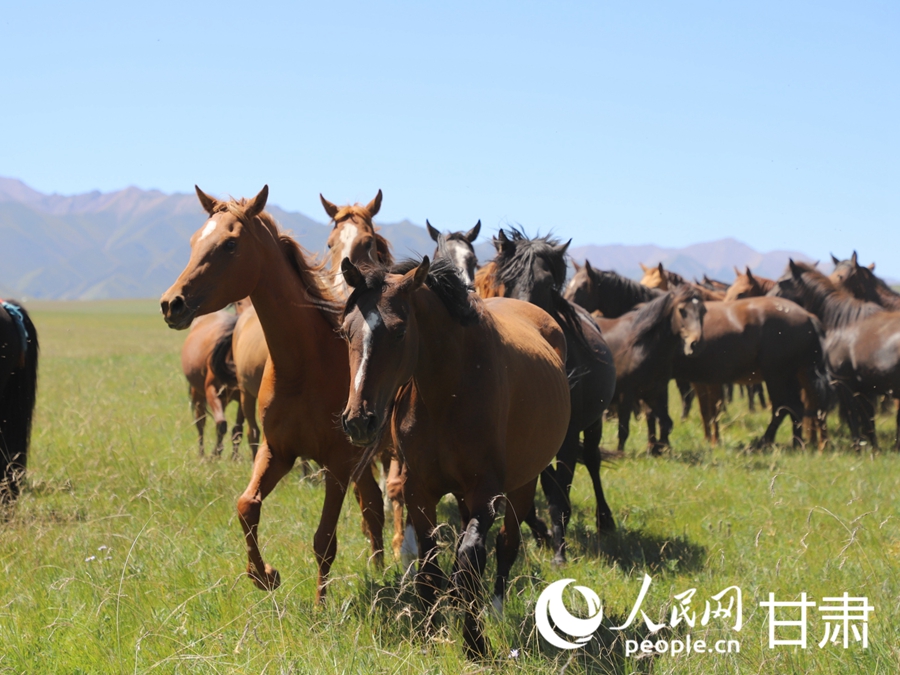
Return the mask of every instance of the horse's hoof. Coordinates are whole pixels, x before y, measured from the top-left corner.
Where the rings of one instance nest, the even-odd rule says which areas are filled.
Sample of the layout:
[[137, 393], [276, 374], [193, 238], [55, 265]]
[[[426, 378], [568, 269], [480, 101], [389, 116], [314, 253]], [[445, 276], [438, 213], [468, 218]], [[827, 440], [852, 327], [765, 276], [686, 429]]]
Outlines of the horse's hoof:
[[559, 567], [563, 566], [567, 563], [567, 559], [565, 553], [558, 553], [554, 555], [551, 564], [555, 567]]
[[254, 583], [260, 590], [269, 591], [275, 591], [280, 585], [280, 575], [278, 571], [266, 563], [264, 575], [259, 575], [256, 570], [252, 565], [248, 565], [248, 576], [250, 576]]
[[598, 534], [603, 535], [610, 535], [616, 532], [617, 527], [615, 522], [610, 515], [609, 517], [602, 517], [598, 518], [597, 525]]

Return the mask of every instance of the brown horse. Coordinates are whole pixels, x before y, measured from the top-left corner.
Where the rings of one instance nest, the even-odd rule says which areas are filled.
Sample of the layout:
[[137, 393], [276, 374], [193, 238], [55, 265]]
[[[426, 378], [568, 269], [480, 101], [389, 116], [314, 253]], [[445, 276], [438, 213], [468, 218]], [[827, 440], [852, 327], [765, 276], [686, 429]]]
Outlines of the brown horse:
[[700, 294], [704, 301], [712, 301], [723, 300], [725, 296], [725, 291], [720, 291], [712, 290], [701, 285], [689, 282], [680, 275], [671, 271], [665, 269], [661, 261], [657, 267], [647, 267], [641, 264], [644, 275], [640, 282], [644, 286], [665, 291], [670, 290], [675, 287], [686, 285], [693, 287]]
[[[4, 510], [16, 500], [20, 491], [20, 485], [26, 469], [33, 414], [36, 399], [39, 346], [37, 331], [28, 313], [19, 302], [0, 300], [0, 506]], [[0, 513], [0, 520], [5, 517], [8, 513]]]
[[420, 545], [420, 568], [416, 578], [418, 592], [430, 609], [444, 573], [436, 562], [436, 505], [444, 494], [456, 495], [464, 528], [457, 550], [453, 587], [464, 608], [464, 638], [468, 653], [482, 655], [488, 650], [476, 607], [486, 559], [486, 536], [496, 516], [497, 500], [506, 494], [506, 513], [497, 541], [498, 574], [494, 595], [502, 600], [509, 571], [517, 555], [520, 541], [519, 521], [532, 511], [537, 477], [555, 455], [566, 434], [570, 416], [569, 387], [565, 370], [566, 342], [561, 330], [549, 315], [531, 304], [505, 299], [482, 301], [466, 289], [450, 260], [436, 261], [432, 266], [426, 257], [420, 264], [408, 263], [389, 275], [383, 267], [363, 272], [346, 259], [343, 264], [344, 278], [354, 289], [347, 303], [342, 328], [350, 347], [350, 394], [341, 424], [355, 444], [376, 448], [380, 434], [387, 429], [406, 464], [405, 496]]
[[235, 373], [240, 396], [240, 406], [248, 427], [247, 437], [254, 459], [261, 439], [260, 429], [257, 422], [257, 403], [265, 366], [268, 358], [268, 351], [263, 330], [255, 309], [251, 306], [240, 315], [234, 328], [232, 343]]
[[[238, 317], [224, 309], [198, 318], [192, 324], [182, 349], [181, 360], [182, 369], [189, 385], [189, 393], [194, 421], [198, 434], [199, 456], [204, 457], [204, 431], [207, 414], [211, 414], [216, 428], [216, 444], [213, 451], [213, 456], [220, 456], [223, 449], [223, 440], [228, 428], [224, 410], [231, 401], [241, 402], [232, 351], [232, 337]], [[238, 459], [244, 416], [240, 406], [232, 433], [232, 459]]]
[[841, 261], [832, 256], [835, 268], [829, 278], [836, 285], [844, 288], [856, 298], [875, 303], [891, 310], [900, 310], [900, 295], [878, 276], [874, 274], [875, 263], [872, 263], [868, 266], [863, 266], [858, 263], [856, 250], [849, 259]]
[[336, 298], [346, 298], [349, 292], [340, 269], [341, 262], [345, 257], [356, 263], [382, 264], [389, 265], [393, 262], [389, 244], [383, 236], [377, 233], [373, 221], [374, 216], [379, 212], [383, 196], [380, 189], [374, 199], [365, 206], [359, 204], [347, 205], [340, 207], [330, 202], [320, 194], [320, 199], [327, 214], [332, 220], [333, 226], [327, 241], [328, 253], [326, 259], [332, 274], [332, 291]]
[[727, 290], [724, 300], [729, 301], [751, 297], [760, 297], [765, 295], [775, 286], [775, 281], [767, 278], [754, 275], [746, 265], [744, 274], [740, 272], [737, 267], [734, 268], [736, 276], [735, 280]]
[[468, 287], [474, 286], [475, 279], [478, 263], [473, 244], [479, 235], [481, 227], [480, 219], [473, 228], [466, 232], [442, 233], [434, 228], [426, 218], [426, 226], [429, 234], [436, 243], [436, 249], [434, 255], [435, 260], [446, 257], [452, 260], [456, 266], [459, 274]]
[[[876, 448], [877, 444], [874, 422], [874, 396], [885, 393], [900, 399], [900, 312], [887, 310], [878, 304], [858, 299], [844, 289], [835, 286], [831, 280], [812, 266], [791, 260], [784, 276], [779, 279], [772, 294], [796, 301], [820, 318], [827, 332], [824, 344], [829, 369], [836, 383], [836, 390], [849, 421], [854, 440], [858, 442], [864, 437]], [[898, 411], [897, 422], [896, 448], [900, 451], [900, 411]]]
[[[184, 330], [195, 316], [211, 313], [240, 298], [250, 296], [259, 318], [270, 354], [260, 389], [259, 403], [265, 439], [257, 451], [250, 483], [238, 501], [238, 512], [248, 551], [248, 573], [259, 588], [271, 590], [281, 584], [278, 572], [263, 561], [259, 548], [258, 529], [262, 502], [300, 456], [314, 460], [325, 470], [325, 497], [321, 518], [313, 543], [318, 569], [316, 601], [324, 599], [328, 574], [336, 554], [338, 518], [352, 472], [359, 461], [360, 453], [345, 437], [334, 419], [346, 402], [349, 365], [345, 344], [338, 333], [340, 306], [320, 280], [321, 267], [311, 266], [299, 245], [279, 229], [273, 218], [264, 211], [269, 189], [265, 187], [253, 200], [219, 201], [197, 189], [199, 199], [210, 218], [191, 238], [191, 258], [186, 268], [161, 299], [161, 309], [169, 327]], [[357, 482], [359, 499], [376, 562], [381, 563], [384, 514], [380, 491], [370, 471], [363, 471]]]

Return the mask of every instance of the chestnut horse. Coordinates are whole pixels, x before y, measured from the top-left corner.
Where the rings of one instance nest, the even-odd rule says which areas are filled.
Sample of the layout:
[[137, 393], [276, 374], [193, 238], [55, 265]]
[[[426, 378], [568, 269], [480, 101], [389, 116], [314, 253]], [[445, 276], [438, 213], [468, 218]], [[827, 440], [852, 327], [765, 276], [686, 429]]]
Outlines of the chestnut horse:
[[702, 348], [703, 319], [706, 309], [701, 297], [692, 287], [682, 285], [673, 292], [666, 293], [616, 318], [595, 318], [614, 356], [616, 373], [615, 403], [619, 422], [618, 448], [623, 452], [629, 433], [630, 417], [638, 401], [644, 400], [660, 423], [660, 439], [655, 438], [655, 423], [650, 428], [649, 449], [654, 455], [669, 444], [669, 434], [673, 426], [668, 411], [668, 387], [675, 353], [680, 350], [688, 357]]
[[[211, 414], [216, 428], [216, 442], [213, 452], [214, 456], [219, 457], [223, 450], [223, 441], [227, 428], [225, 413], [228, 403], [235, 401], [240, 404], [240, 396], [232, 351], [232, 338], [239, 316], [223, 310], [196, 318], [192, 323], [182, 349], [181, 360], [182, 369], [189, 385], [189, 393], [194, 421], [198, 434], [199, 456], [204, 457], [204, 431], [207, 414]], [[237, 459], [242, 435], [244, 415], [240, 406], [232, 433], [232, 459]]]
[[327, 214], [332, 220], [333, 226], [327, 241], [328, 252], [326, 259], [332, 275], [332, 293], [337, 298], [345, 299], [349, 293], [340, 268], [341, 262], [345, 257], [356, 263], [362, 263], [391, 265], [393, 261], [389, 244], [383, 236], [377, 233], [373, 221], [374, 216], [379, 212], [383, 196], [380, 189], [374, 199], [365, 206], [359, 204], [347, 205], [340, 207], [327, 200], [320, 193], [320, 200]]
[[[36, 399], [39, 346], [37, 331], [28, 313], [19, 302], [0, 300], [0, 507], [10, 506], [17, 498], [26, 467], [34, 407]], [[7, 515], [0, 513], [0, 519]]]
[[475, 277], [478, 263], [473, 244], [480, 232], [481, 226], [480, 219], [474, 227], [467, 232], [442, 233], [435, 229], [426, 218], [426, 226], [429, 234], [436, 243], [436, 249], [434, 255], [434, 260], [447, 257], [456, 265], [458, 272], [466, 285], [470, 287], [474, 286]]
[[[263, 561], [259, 546], [258, 530], [262, 501], [289, 471], [298, 457], [314, 460], [325, 470], [325, 496], [320, 522], [313, 540], [318, 569], [316, 601], [324, 600], [328, 574], [336, 555], [338, 518], [352, 472], [361, 454], [343, 435], [335, 418], [346, 402], [349, 365], [346, 348], [338, 332], [341, 307], [321, 281], [321, 268], [310, 264], [300, 246], [280, 230], [272, 217], [264, 211], [269, 189], [265, 187], [253, 200], [219, 201], [196, 188], [202, 206], [210, 217], [191, 238], [191, 260], [174, 284], [161, 298], [161, 309], [167, 324], [174, 329], [186, 329], [195, 316], [211, 313], [245, 296], [252, 298], [270, 354], [258, 394], [265, 439], [258, 448], [249, 485], [238, 501], [238, 512], [248, 551], [248, 574], [259, 588], [271, 590], [281, 584], [278, 572]], [[376, 563], [381, 563], [384, 514], [380, 491], [371, 471], [363, 471], [357, 481], [359, 499]]]
[[257, 403], [268, 353], [265, 337], [255, 309], [251, 306], [240, 315], [235, 326], [232, 340], [234, 364], [237, 384], [240, 394], [240, 406], [248, 427], [247, 436], [252, 455], [255, 458], [261, 438], [261, 434], [257, 421]]
[[[778, 281], [771, 294], [788, 298], [801, 304], [821, 319], [826, 331], [824, 346], [829, 369], [836, 382], [836, 390], [848, 419], [854, 440], [858, 442], [864, 437], [876, 448], [877, 444], [874, 422], [874, 396], [885, 393], [900, 399], [900, 312], [887, 310], [880, 305], [855, 298], [851, 293], [834, 285], [830, 279], [810, 265], [791, 260], [786, 273]], [[895, 447], [900, 451], [900, 411], [898, 411]]]
[[735, 280], [727, 290], [724, 299], [726, 301], [731, 301], [751, 297], [760, 297], [765, 295], [775, 286], [775, 281], [767, 278], [754, 275], [746, 265], [744, 274], [740, 272], [737, 267], [734, 268], [736, 276]]
[[[491, 264], [493, 268], [482, 280], [482, 291], [533, 303], [551, 315], [560, 325], [568, 343], [567, 372], [576, 373], [571, 390], [571, 419], [565, 440], [559, 450], [555, 467], [549, 465], [541, 475], [541, 485], [547, 497], [552, 523], [556, 562], [564, 562], [566, 554], [565, 532], [571, 513], [569, 495], [579, 448], [583, 446], [583, 461], [590, 474], [596, 499], [596, 522], [599, 533], [615, 530], [615, 522], [604, 495], [600, 476], [602, 424], [602, 417], [614, 394], [616, 375], [613, 356], [596, 324], [586, 311], [564, 299], [561, 294], [567, 272], [566, 253], [568, 245], [548, 237], [527, 238], [521, 231], [513, 229], [508, 237], [502, 229], [494, 240], [498, 255]], [[532, 519], [529, 523], [539, 534], [542, 524]], [[485, 281], [492, 283], [494, 288], [485, 288]], [[584, 436], [583, 444], [578, 443], [582, 432]]]
[[641, 264], [644, 275], [640, 282], [644, 286], [665, 291], [683, 285], [689, 285], [699, 292], [704, 301], [710, 301], [723, 300], [725, 295], [725, 290], [712, 290], [701, 285], [689, 282], [680, 275], [665, 269], [661, 261], [657, 267], [647, 267]]
[[417, 593], [431, 609], [444, 574], [436, 561], [436, 505], [445, 493], [456, 496], [463, 522], [452, 581], [454, 591], [464, 607], [464, 642], [470, 655], [485, 655], [488, 647], [478, 615], [479, 588], [486, 561], [486, 536], [496, 516], [497, 499], [506, 494], [506, 513], [497, 541], [497, 579], [494, 598], [502, 602], [507, 577], [518, 552], [520, 541], [519, 521], [532, 511], [537, 479], [562, 444], [570, 418], [569, 387], [565, 369], [566, 339], [551, 316], [531, 304], [507, 299], [482, 300], [468, 292], [451, 260], [439, 260], [431, 266], [427, 257], [419, 264], [412, 262], [395, 268], [395, 275], [380, 267], [363, 272], [347, 259], [342, 265], [345, 280], [354, 290], [347, 302], [342, 329], [350, 348], [350, 396], [341, 419], [343, 427], [354, 443], [375, 450], [380, 435], [387, 430], [406, 467], [405, 497], [420, 546], [420, 567], [416, 577]]

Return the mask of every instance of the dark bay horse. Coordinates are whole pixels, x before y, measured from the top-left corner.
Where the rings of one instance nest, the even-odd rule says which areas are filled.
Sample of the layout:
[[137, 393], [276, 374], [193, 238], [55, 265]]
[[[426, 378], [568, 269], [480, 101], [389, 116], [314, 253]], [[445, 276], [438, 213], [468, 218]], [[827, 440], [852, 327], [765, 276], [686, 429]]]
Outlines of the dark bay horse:
[[[194, 421], [198, 434], [199, 456], [204, 457], [204, 431], [207, 414], [211, 414], [216, 428], [216, 443], [212, 454], [217, 457], [222, 454], [224, 437], [227, 431], [225, 412], [228, 404], [233, 401], [240, 403], [240, 396], [232, 351], [232, 339], [238, 316], [227, 311], [221, 310], [197, 318], [191, 325], [189, 333], [182, 348], [181, 359], [182, 370], [189, 384], [189, 393]], [[243, 426], [243, 411], [239, 408], [232, 434], [232, 459], [238, 458]]]
[[333, 226], [327, 241], [328, 253], [326, 257], [327, 263], [332, 275], [332, 291], [335, 297], [343, 299], [349, 294], [349, 290], [343, 280], [340, 267], [342, 259], [347, 258], [356, 263], [382, 264], [389, 265], [393, 262], [389, 242], [377, 232], [372, 219], [379, 212], [383, 196], [380, 189], [376, 196], [365, 206], [358, 204], [338, 206], [327, 200], [320, 193], [320, 199], [327, 214], [332, 220]]
[[492, 262], [493, 269], [486, 278], [491, 280], [493, 293], [533, 303], [551, 315], [561, 327], [568, 343], [567, 371], [574, 376], [571, 391], [571, 418], [565, 440], [559, 450], [555, 467], [548, 466], [541, 476], [541, 483], [548, 500], [552, 524], [556, 562], [564, 562], [566, 553], [565, 532], [571, 513], [569, 495], [579, 448], [579, 437], [583, 431], [583, 460], [591, 477], [597, 506], [596, 520], [599, 533], [615, 530], [615, 522], [604, 496], [600, 476], [602, 424], [602, 416], [612, 400], [616, 381], [616, 374], [613, 356], [600, 331], [588, 312], [563, 298], [561, 294], [567, 273], [566, 252], [568, 245], [549, 237], [527, 238], [521, 231], [513, 229], [508, 236], [502, 229], [494, 241], [498, 254]]
[[[900, 399], [900, 312], [887, 310], [880, 305], [855, 298], [851, 293], [837, 286], [827, 277], [812, 266], [791, 260], [784, 276], [779, 279], [771, 294], [797, 301], [821, 319], [827, 332], [824, 347], [830, 372], [836, 383], [836, 390], [849, 422], [854, 440], [866, 439], [877, 448], [874, 420], [874, 396], [881, 394], [888, 394]], [[900, 451], [900, 411], [898, 411], [897, 422], [896, 448]]]
[[[351, 476], [361, 454], [346, 438], [335, 419], [346, 402], [349, 365], [346, 347], [338, 332], [341, 304], [336, 302], [321, 276], [321, 268], [310, 264], [300, 246], [280, 230], [272, 217], [264, 211], [269, 189], [265, 187], [253, 200], [220, 201], [196, 189], [202, 206], [209, 215], [205, 224], [191, 238], [191, 261], [173, 285], [161, 298], [161, 309], [167, 324], [174, 329], [186, 329], [195, 316], [211, 313], [241, 298], [250, 296], [265, 335], [269, 355], [258, 397], [265, 439], [257, 451], [249, 484], [238, 500], [238, 513], [248, 549], [248, 574], [260, 589], [274, 590], [281, 583], [278, 571], [263, 562], [259, 546], [258, 528], [263, 500], [289, 471], [298, 457], [314, 460], [325, 470], [325, 496], [321, 518], [313, 541], [318, 568], [316, 601], [324, 600], [328, 574], [336, 555], [338, 518]], [[376, 563], [382, 559], [384, 514], [381, 493], [371, 471], [363, 471], [356, 482], [360, 504]]]
[[481, 227], [480, 219], [473, 228], [466, 232], [460, 232], [442, 233], [435, 229], [426, 218], [426, 226], [429, 234], [436, 243], [436, 248], [433, 259], [448, 258], [454, 262], [461, 277], [467, 286], [474, 286], [475, 277], [478, 263], [473, 244], [479, 235]]
[[354, 290], [347, 303], [342, 328], [350, 349], [349, 397], [341, 424], [355, 444], [376, 449], [380, 433], [387, 431], [406, 466], [405, 496], [420, 545], [420, 568], [416, 577], [417, 592], [431, 609], [444, 574], [436, 561], [436, 505], [444, 494], [456, 495], [463, 523], [452, 580], [454, 591], [463, 606], [465, 646], [471, 655], [484, 655], [488, 648], [478, 616], [481, 579], [486, 561], [486, 536], [496, 516], [496, 501], [506, 495], [506, 513], [497, 541], [497, 580], [494, 596], [502, 601], [507, 577], [519, 550], [519, 521], [532, 510], [537, 477], [553, 457], [565, 437], [570, 415], [569, 390], [565, 369], [566, 341], [559, 327], [548, 314], [531, 304], [505, 299], [482, 300], [468, 292], [450, 260], [430, 262], [427, 258], [396, 267], [393, 275], [381, 267], [363, 272], [346, 259], [343, 264], [344, 278]]
[[0, 300], [0, 506], [8, 506], [16, 500], [20, 491], [20, 485], [26, 469], [33, 414], [36, 399], [39, 346], [37, 331], [27, 311], [18, 302]]
[[839, 260], [832, 256], [835, 268], [829, 277], [834, 284], [844, 288], [856, 298], [876, 303], [890, 310], [900, 310], [900, 295], [895, 291], [883, 280], [874, 273], [874, 262], [867, 266], [863, 266], [858, 263], [856, 250], [848, 260]]
[[688, 357], [702, 348], [703, 319], [706, 309], [701, 297], [695, 290], [687, 286], [681, 286], [673, 292], [666, 293], [614, 319], [600, 318], [596, 320], [615, 358], [616, 382], [614, 402], [617, 409], [619, 424], [619, 450], [623, 451], [628, 436], [631, 415], [639, 401], [644, 400], [660, 424], [660, 439], [656, 439], [653, 433], [649, 439], [649, 450], [655, 454], [669, 445], [669, 434], [673, 426], [668, 411], [668, 383], [672, 376], [672, 363], [675, 353], [680, 350]]

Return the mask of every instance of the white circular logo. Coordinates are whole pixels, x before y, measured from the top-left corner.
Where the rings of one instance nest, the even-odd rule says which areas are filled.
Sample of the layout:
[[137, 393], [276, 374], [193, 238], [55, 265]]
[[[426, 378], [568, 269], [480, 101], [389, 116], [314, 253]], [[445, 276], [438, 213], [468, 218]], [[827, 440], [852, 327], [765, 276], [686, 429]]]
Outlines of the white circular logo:
[[[575, 590], [579, 591], [587, 603], [589, 618], [583, 619], [573, 616], [565, 607], [562, 597], [564, 589], [575, 579], [562, 579], [551, 584], [539, 595], [535, 611], [536, 625], [541, 636], [553, 646], [563, 649], [575, 649], [587, 643], [602, 621], [603, 613], [599, 597], [592, 589], [582, 586], [574, 586]], [[559, 635], [550, 624], [551, 618], [557, 630], [575, 639], [575, 643], [570, 642]]]

